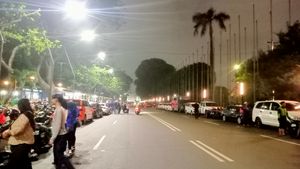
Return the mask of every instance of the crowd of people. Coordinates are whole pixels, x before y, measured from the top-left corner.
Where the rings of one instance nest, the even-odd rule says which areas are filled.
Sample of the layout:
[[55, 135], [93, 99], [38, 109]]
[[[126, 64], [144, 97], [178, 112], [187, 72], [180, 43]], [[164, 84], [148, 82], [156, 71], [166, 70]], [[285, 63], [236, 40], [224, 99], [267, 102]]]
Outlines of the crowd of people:
[[[74, 169], [74, 167], [71, 163], [69, 159], [65, 154], [68, 145], [68, 156], [70, 157], [74, 154], [75, 150], [75, 146], [76, 136], [75, 136], [78, 119], [79, 111], [75, 103], [71, 102], [67, 103], [67, 102], [62, 95], [57, 94], [52, 97], [52, 104], [55, 108], [52, 121], [52, 136], [48, 144], [53, 146], [53, 153], [54, 159], [53, 163], [56, 169], [60, 169], [65, 168], [70, 169]], [[4, 131], [1, 135], [2, 138], [7, 139], [9, 144], [11, 148], [11, 157], [8, 163], [8, 169], [32, 169], [32, 165], [28, 155], [34, 142], [34, 133], [36, 124], [34, 118], [34, 110], [29, 100], [27, 99], [21, 99], [18, 103], [18, 108], [19, 114], [18, 116], [8, 129]]]

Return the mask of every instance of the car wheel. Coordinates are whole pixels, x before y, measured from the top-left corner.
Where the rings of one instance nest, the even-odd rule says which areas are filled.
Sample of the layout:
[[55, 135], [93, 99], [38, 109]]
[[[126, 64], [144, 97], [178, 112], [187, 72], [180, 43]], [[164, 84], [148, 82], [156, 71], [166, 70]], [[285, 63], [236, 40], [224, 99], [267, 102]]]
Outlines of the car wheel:
[[207, 111], [205, 112], [206, 118], [209, 118], [209, 112]]
[[224, 116], [223, 114], [222, 119], [225, 123], [226, 121], [227, 120], [225, 115]]
[[238, 117], [237, 120], [237, 124], [241, 125], [242, 124], [242, 120], [241, 117]]
[[261, 128], [262, 127], [262, 123], [260, 118], [257, 117], [255, 120], [255, 125], [257, 128]]

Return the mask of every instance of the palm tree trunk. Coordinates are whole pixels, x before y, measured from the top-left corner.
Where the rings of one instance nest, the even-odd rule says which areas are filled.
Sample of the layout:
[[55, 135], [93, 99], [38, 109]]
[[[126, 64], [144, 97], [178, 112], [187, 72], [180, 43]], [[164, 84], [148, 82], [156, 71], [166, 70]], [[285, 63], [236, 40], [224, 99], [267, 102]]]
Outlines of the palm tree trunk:
[[210, 62], [211, 70], [210, 74], [211, 78], [210, 87], [211, 95], [210, 93], [211, 99], [215, 100], [214, 99], [214, 83], [215, 79], [214, 74], [214, 50], [213, 35], [213, 31], [212, 20], [209, 25], [209, 30], [210, 46]]

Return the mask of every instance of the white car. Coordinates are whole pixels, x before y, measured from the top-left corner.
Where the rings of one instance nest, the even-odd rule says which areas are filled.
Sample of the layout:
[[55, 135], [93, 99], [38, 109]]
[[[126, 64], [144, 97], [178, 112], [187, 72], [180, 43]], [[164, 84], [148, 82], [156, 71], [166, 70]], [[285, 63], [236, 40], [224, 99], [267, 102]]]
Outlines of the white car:
[[206, 114], [208, 110], [209, 111], [210, 111], [214, 109], [218, 109], [219, 106], [218, 106], [216, 102], [212, 101], [202, 101], [200, 104], [199, 110], [200, 108], [200, 114]]
[[256, 102], [252, 112], [252, 120], [255, 124], [257, 127], [261, 127], [261, 125], [266, 125], [275, 127], [279, 127], [278, 116], [278, 109], [280, 106], [280, 102], [284, 101], [286, 103], [286, 107], [290, 117], [294, 120], [300, 120], [300, 102], [295, 101], [283, 100], [272, 100], [270, 101], [260, 101]]
[[184, 111], [186, 114], [190, 114], [191, 115], [195, 114], [194, 107], [191, 105], [195, 104], [199, 104], [200, 103], [192, 102], [188, 102], [184, 104]]
[[111, 111], [109, 107], [107, 107], [105, 103], [100, 103], [101, 108], [104, 114], [106, 115], [111, 114]]

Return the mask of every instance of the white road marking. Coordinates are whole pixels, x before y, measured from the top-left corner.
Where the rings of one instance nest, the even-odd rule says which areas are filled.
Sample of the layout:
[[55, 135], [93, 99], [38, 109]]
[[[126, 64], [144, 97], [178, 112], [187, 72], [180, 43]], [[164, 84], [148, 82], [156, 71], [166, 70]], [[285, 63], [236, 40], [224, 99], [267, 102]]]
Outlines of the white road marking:
[[284, 140], [282, 139], [280, 139], [273, 137], [265, 135], [259, 135], [262, 137], [274, 140], [285, 143], [292, 144], [293, 145], [300, 146], [300, 144], [298, 143], [293, 142]]
[[198, 140], [197, 139], [197, 143], [201, 144], [203, 146], [209, 150], [213, 152], [226, 160], [230, 162], [233, 162], [234, 160], [225, 155], [214, 149], [210, 147], [202, 142]]
[[93, 150], [97, 150], [106, 137], [106, 135], [103, 135], [96, 145], [94, 146]]
[[181, 129], [180, 129], [169, 123], [163, 120], [162, 119], [150, 114], [148, 114], [148, 115], [156, 120], [170, 129], [175, 132], [177, 132], [175, 131], [181, 132]]
[[219, 126], [220, 124], [208, 121], [203, 121], [206, 123], [215, 125]]
[[190, 140], [190, 143], [194, 144], [194, 145], [206, 153], [220, 162], [224, 162], [225, 161], [211, 152], [205, 149], [205, 148], [198, 144], [194, 141]]
[[116, 119], [113, 123], [114, 126], [118, 121]]

